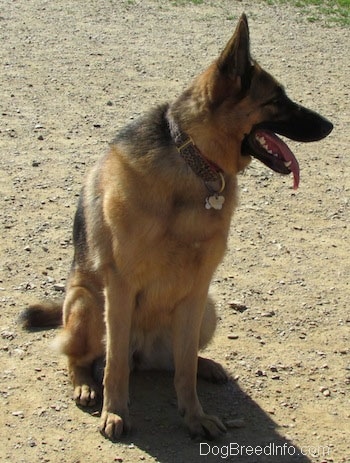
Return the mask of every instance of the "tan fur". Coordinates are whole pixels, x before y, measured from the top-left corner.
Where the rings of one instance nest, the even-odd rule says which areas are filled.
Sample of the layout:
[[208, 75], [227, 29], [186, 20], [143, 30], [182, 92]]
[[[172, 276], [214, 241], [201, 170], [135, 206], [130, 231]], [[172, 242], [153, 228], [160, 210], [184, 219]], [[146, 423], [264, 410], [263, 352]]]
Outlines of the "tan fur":
[[[243, 119], [240, 113], [230, 115], [231, 108], [224, 107], [222, 115], [218, 113], [219, 123], [213, 123], [207, 94], [214, 98], [220, 84], [215, 64], [195, 81], [186, 100], [179, 99], [171, 109], [175, 116], [180, 109], [182, 126], [208, 158], [217, 163], [226, 174], [225, 207], [220, 211], [209, 211], [203, 206], [208, 193], [202, 180], [192, 175], [183, 175], [184, 168], [183, 161], [173, 148], [174, 165], [160, 165], [162, 153], [152, 150], [144, 156], [133, 159], [132, 146], [122, 142], [112, 145], [109, 153], [90, 175], [86, 184], [84, 204], [87, 226], [88, 253], [73, 271], [68, 287], [64, 311], [65, 326], [62, 345], [63, 352], [69, 356], [71, 373], [77, 401], [84, 404], [92, 402], [96, 394], [94, 385], [82, 373], [95, 358], [103, 354], [103, 316], [106, 323], [106, 365], [104, 379], [104, 403], [102, 415], [102, 433], [113, 439], [129, 428], [127, 403], [130, 357], [136, 349], [144, 356], [143, 363], [149, 366], [175, 366], [175, 383], [180, 409], [192, 434], [207, 434], [214, 437], [224, 430], [223, 424], [216, 418], [205, 415], [197, 398], [196, 387], [197, 368], [204, 377], [222, 379], [226, 376], [218, 365], [204, 359], [197, 360], [198, 349], [208, 343], [215, 329], [215, 312], [212, 304], [207, 304], [208, 290], [212, 275], [224, 255], [232, 212], [236, 204], [236, 174], [248, 164], [249, 158], [240, 156], [240, 148], [245, 131], [253, 123], [246, 114], [250, 111], [242, 105]], [[105, 311], [97, 293], [103, 290], [105, 297]], [[226, 128], [228, 123], [235, 127], [232, 137], [232, 127]]]
[[[82, 193], [74, 228], [75, 254], [63, 309], [63, 329], [57, 341], [60, 350], [67, 356], [76, 402], [81, 405], [93, 405], [99, 393], [92, 374], [92, 365], [97, 358], [106, 356], [101, 432], [110, 439], [117, 439], [130, 427], [128, 407], [129, 372], [132, 367], [174, 369], [178, 406], [192, 435], [213, 438], [226, 430], [218, 417], [205, 415], [197, 397], [196, 386], [197, 374], [215, 381], [227, 380], [226, 374], [220, 365], [198, 356], [198, 351], [209, 343], [217, 325], [213, 300], [207, 296], [212, 276], [224, 255], [232, 214], [237, 204], [237, 174], [249, 165], [250, 156], [242, 152], [243, 140], [256, 124], [274, 119], [279, 110], [284, 121], [284, 108], [277, 108], [269, 101], [280, 94], [281, 86], [250, 57], [247, 20], [243, 14], [232, 38], [216, 62], [194, 80], [193, 84], [171, 105], [158, 108], [133, 125], [126, 128], [112, 143], [109, 151], [89, 174]], [[225, 178], [224, 205], [221, 210], [205, 209], [205, 200], [209, 193], [204, 181], [192, 171], [179, 154], [165, 122], [167, 112], [192, 139], [204, 156], [220, 168]]]

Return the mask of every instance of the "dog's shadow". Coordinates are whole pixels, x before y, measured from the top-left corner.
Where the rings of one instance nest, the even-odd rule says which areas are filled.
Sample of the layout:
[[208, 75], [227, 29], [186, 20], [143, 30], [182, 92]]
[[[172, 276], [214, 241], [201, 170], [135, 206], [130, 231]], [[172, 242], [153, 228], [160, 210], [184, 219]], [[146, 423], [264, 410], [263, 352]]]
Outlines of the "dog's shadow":
[[310, 459], [292, 442], [282, 437], [277, 430], [278, 426], [239, 386], [235, 381], [231, 380], [223, 385], [212, 384], [202, 380], [198, 380], [198, 393], [204, 410], [208, 413], [217, 415], [230, 425], [227, 433], [217, 440], [213, 441], [200, 440], [196, 441], [191, 440], [177, 410], [172, 373], [148, 371], [146, 372], [133, 372], [130, 381], [130, 412], [132, 423], [132, 431], [122, 439], [122, 443], [135, 446], [161, 463], [200, 462], [216, 463], [220, 461], [234, 461], [238, 463], [272, 463], [311, 463]]

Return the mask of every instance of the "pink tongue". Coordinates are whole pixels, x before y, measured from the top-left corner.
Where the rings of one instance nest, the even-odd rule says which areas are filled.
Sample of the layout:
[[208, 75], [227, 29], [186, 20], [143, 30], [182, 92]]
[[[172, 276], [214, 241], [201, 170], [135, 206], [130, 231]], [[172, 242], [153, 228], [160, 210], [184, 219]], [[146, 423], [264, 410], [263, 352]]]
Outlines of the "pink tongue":
[[294, 181], [293, 187], [295, 190], [299, 187], [300, 171], [298, 161], [292, 152], [283, 140], [282, 140], [276, 135], [272, 132], [268, 131], [258, 131], [256, 135], [265, 139], [268, 148], [272, 153], [277, 154], [279, 159], [285, 163], [290, 163], [288, 169], [293, 173]]

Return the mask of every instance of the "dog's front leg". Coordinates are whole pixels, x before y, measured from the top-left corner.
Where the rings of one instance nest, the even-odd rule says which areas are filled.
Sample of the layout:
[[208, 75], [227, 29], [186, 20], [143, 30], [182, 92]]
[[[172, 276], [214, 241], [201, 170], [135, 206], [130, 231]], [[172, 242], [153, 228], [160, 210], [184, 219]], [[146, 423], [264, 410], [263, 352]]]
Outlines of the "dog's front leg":
[[130, 427], [128, 407], [129, 389], [129, 354], [131, 322], [134, 303], [133, 293], [128, 284], [124, 282], [118, 274], [115, 268], [112, 267], [107, 270], [105, 292], [106, 300], [105, 304], [106, 316], [106, 365], [104, 375], [104, 396], [102, 414], [102, 420], [100, 430], [104, 436], [112, 440], [116, 440], [124, 433], [128, 431]]
[[227, 430], [222, 422], [215, 416], [205, 414], [199, 401], [197, 394], [197, 376], [198, 354], [200, 328], [207, 298], [207, 293], [202, 297], [194, 296], [188, 298], [179, 305], [175, 311], [173, 323], [173, 343], [175, 367], [175, 385], [178, 401], [179, 412], [183, 417], [192, 437], [205, 437], [209, 439], [215, 438]]

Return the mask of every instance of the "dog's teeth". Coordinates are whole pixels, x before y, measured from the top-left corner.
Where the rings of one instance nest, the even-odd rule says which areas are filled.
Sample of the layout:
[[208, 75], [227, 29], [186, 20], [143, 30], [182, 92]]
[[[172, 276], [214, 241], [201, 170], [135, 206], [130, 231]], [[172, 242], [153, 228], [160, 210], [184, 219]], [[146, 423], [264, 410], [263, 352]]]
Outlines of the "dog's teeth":
[[276, 158], [278, 158], [279, 157], [277, 153], [270, 153]]
[[288, 168], [291, 166], [292, 162], [293, 161], [288, 161], [283, 164]]
[[272, 150], [267, 149], [267, 151], [269, 154], [273, 154], [274, 155], [274, 153], [272, 151]]
[[260, 136], [256, 136], [256, 140], [265, 148], [267, 145], [267, 143], [264, 137]]

